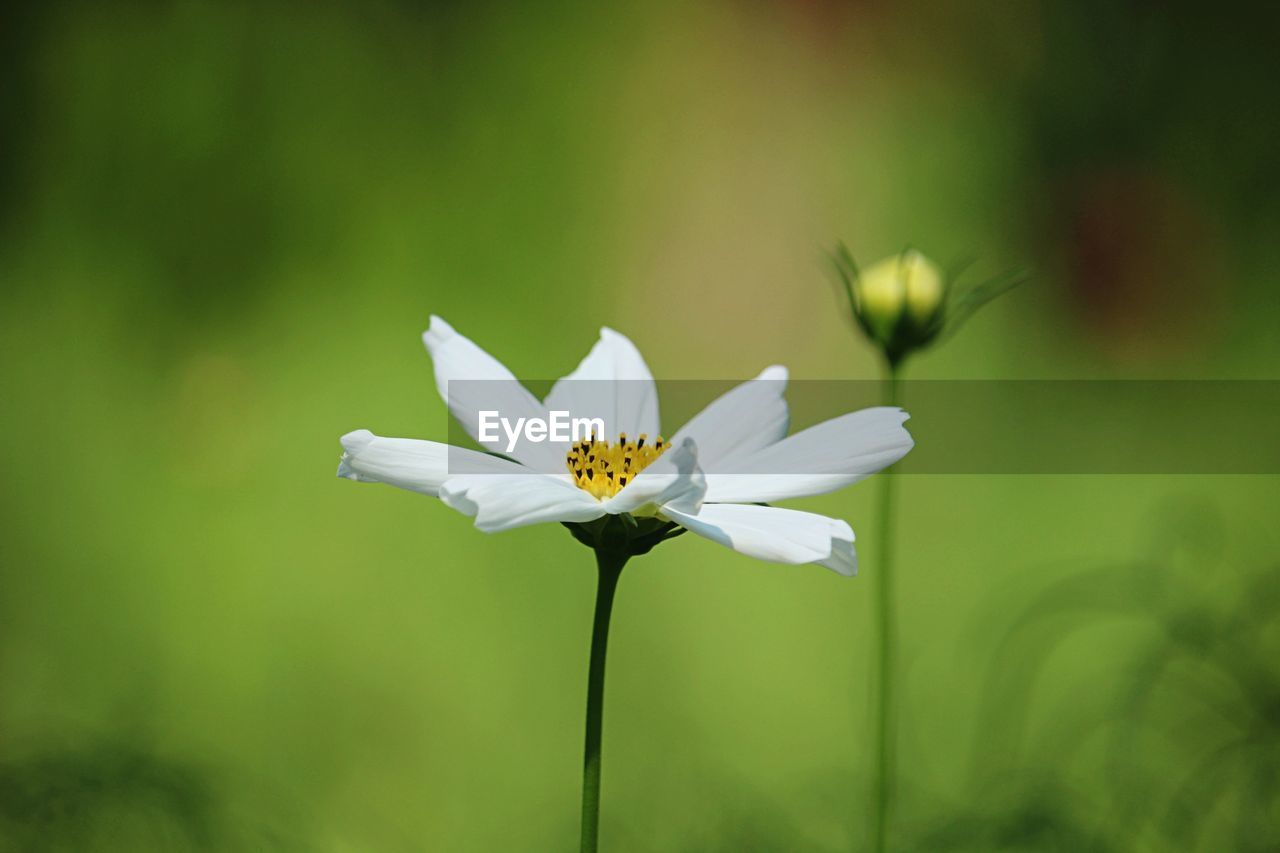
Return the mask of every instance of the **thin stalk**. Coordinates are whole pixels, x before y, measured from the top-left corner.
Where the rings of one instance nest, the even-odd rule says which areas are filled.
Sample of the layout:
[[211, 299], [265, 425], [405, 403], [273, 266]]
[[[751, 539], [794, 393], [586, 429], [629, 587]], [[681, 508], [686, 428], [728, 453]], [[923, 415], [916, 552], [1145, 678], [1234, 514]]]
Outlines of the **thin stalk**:
[[618, 581], [628, 556], [597, 550], [598, 582], [592, 632], [587, 698], [582, 802], [581, 853], [596, 853], [598, 845], [601, 767], [601, 751], [605, 673], [608, 636], [613, 601]]
[[[877, 567], [875, 609], [877, 657], [876, 661], [874, 694], [877, 698], [876, 713], [877, 748], [874, 799], [874, 852], [886, 853], [888, 838], [888, 827], [892, 811], [895, 780], [894, 682], [896, 621], [894, 609], [893, 583], [895, 488], [896, 477], [892, 465], [880, 476], [879, 509], [879, 563]], [[884, 403], [892, 407], [899, 404], [899, 372], [896, 363], [889, 362]]]

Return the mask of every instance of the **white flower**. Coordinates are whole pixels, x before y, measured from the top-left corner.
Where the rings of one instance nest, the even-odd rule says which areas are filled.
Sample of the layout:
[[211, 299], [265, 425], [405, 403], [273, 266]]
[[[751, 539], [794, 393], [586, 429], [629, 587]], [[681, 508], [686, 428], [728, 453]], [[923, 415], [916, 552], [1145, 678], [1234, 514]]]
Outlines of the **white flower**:
[[434, 315], [423, 339], [434, 362], [436, 382], [453, 415], [475, 439], [481, 411], [497, 411], [507, 418], [546, 418], [551, 410], [604, 419], [620, 433], [617, 441], [578, 442], [567, 453], [564, 444], [523, 442], [507, 458], [431, 441], [380, 437], [364, 429], [345, 434], [338, 476], [362, 482], [379, 482], [441, 498], [445, 504], [473, 518], [478, 529], [493, 532], [541, 522], [588, 523], [612, 514], [665, 521], [754, 557], [787, 564], [816, 563], [848, 576], [857, 572], [853, 530], [843, 521], [808, 512], [761, 505], [768, 502], [829, 492], [871, 475], [902, 458], [913, 445], [900, 408], [878, 407], [842, 415], [787, 437], [786, 368], [774, 366], [717, 398], [666, 442], [660, 437], [658, 399], [652, 375], [636, 347], [624, 336], [607, 328], [576, 370], [556, 383], [545, 400], [539, 401], [501, 363]]

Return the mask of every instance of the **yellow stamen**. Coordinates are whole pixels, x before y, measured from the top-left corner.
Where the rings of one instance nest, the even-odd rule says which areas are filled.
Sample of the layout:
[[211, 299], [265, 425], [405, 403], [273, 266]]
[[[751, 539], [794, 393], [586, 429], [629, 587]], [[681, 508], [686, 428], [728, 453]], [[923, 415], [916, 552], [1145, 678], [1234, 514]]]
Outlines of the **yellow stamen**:
[[591, 438], [576, 442], [567, 455], [566, 464], [577, 486], [598, 498], [606, 498], [615, 495], [630, 482], [644, 469], [664, 453], [669, 447], [661, 435], [651, 443], [646, 434], [641, 434], [636, 441], [629, 441], [623, 432], [616, 443]]

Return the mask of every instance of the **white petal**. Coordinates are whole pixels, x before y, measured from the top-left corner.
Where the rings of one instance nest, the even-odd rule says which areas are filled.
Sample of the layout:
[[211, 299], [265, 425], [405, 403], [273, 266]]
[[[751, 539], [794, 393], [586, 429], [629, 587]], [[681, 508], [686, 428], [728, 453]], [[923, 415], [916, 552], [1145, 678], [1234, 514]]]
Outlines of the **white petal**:
[[[433, 315], [423, 340], [432, 358], [437, 387], [453, 415], [472, 438], [479, 442], [479, 411], [492, 411], [514, 424], [518, 418], [546, 418], [546, 411], [533, 394], [522, 386], [509, 369], [470, 340], [457, 332], [441, 318]], [[564, 469], [564, 449], [545, 443], [537, 443], [521, 440], [510, 455], [529, 466], [548, 473]], [[489, 451], [507, 452], [504, 438], [498, 444], [481, 442]], [[502, 430], [496, 432], [502, 439]]]
[[686, 439], [681, 445], [665, 453], [614, 496], [603, 502], [604, 510], [611, 514], [629, 513], [652, 516], [659, 508], [670, 507], [674, 510], [689, 513], [696, 512], [706, 491], [705, 477], [698, 465], [698, 450], [692, 439]]
[[336, 474], [340, 477], [360, 482], [383, 483], [436, 497], [441, 486], [450, 476], [458, 473], [487, 471], [493, 473], [524, 470], [515, 463], [485, 454], [437, 442], [402, 438], [389, 438], [378, 436], [367, 430], [357, 430], [342, 436], [341, 441], [344, 451]]
[[725, 545], [739, 552], [759, 559], [790, 564], [815, 563], [847, 575], [856, 573], [856, 559], [853, 549], [854, 534], [846, 522], [817, 514], [782, 508], [753, 505], [723, 504], [704, 504], [695, 515], [664, 509], [664, 515], [694, 533]]
[[817, 564], [830, 569], [844, 576], [856, 576], [858, 568], [858, 562], [853, 542], [833, 538], [831, 543], [832, 547], [832, 554], [827, 560], [819, 561]]
[[902, 424], [910, 417], [902, 409], [876, 406], [826, 421], [780, 441], [754, 454], [737, 456], [707, 473], [708, 488], [705, 500], [711, 502], [765, 502], [826, 493], [858, 481], [898, 461], [910, 450], [914, 442]]
[[604, 418], [607, 433], [603, 438], [614, 441], [620, 432], [633, 438], [642, 433], [655, 437], [660, 431], [658, 396], [651, 372], [634, 344], [623, 335], [609, 328], [602, 328], [599, 340], [574, 371], [555, 383], [545, 401], [547, 410], [567, 411], [574, 417]]
[[739, 385], [717, 398], [681, 428], [672, 439], [672, 445], [678, 445], [685, 437], [697, 441], [700, 462], [704, 469], [713, 471], [734, 457], [749, 455], [783, 439], [789, 427], [789, 411], [784, 396], [788, 375], [785, 366], [770, 366], [754, 379]]
[[494, 532], [542, 522], [582, 522], [594, 520], [605, 514], [600, 502], [588, 493], [572, 484], [567, 475], [560, 477], [528, 472], [515, 474], [486, 474], [464, 475], [448, 479], [440, 488], [440, 497], [449, 506], [476, 519], [475, 527], [487, 532]]

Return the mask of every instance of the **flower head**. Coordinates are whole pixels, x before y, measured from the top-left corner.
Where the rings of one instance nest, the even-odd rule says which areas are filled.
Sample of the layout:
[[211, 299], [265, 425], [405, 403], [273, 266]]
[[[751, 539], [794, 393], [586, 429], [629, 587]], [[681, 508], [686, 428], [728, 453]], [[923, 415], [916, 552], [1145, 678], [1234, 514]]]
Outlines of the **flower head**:
[[[843, 574], [855, 574], [854, 533], [846, 522], [812, 513], [763, 505], [768, 502], [829, 492], [874, 473], [900, 459], [914, 445], [904, 426], [906, 412], [883, 406], [847, 414], [787, 436], [786, 369], [776, 365], [722, 395], [666, 440], [660, 430], [658, 396], [653, 377], [636, 347], [625, 336], [606, 328], [589, 354], [540, 401], [524, 387], [505, 366], [439, 318], [433, 317], [423, 340], [434, 362], [437, 386], [454, 416], [474, 439], [496, 451], [488, 453], [425, 440], [380, 437], [365, 429], [345, 434], [338, 476], [362, 482], [379, 482], [434, 496], [490, 532], [545, 522], [561, 522], [586, 544], [640, 553], [687, 530], [750, 556], [783, 563], [817, 563]], [[592, 433], [564, 442], [537, 440], [530, 425], [554, 423], [556, 415], [567, 413], [571, 421], [593, 424]], [[512, 423], [524, 424], [526, 440], [495, 445], [486, 430], [495, 411], [503, 414], [505, 430]]]

